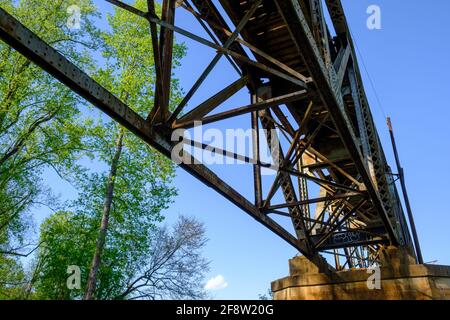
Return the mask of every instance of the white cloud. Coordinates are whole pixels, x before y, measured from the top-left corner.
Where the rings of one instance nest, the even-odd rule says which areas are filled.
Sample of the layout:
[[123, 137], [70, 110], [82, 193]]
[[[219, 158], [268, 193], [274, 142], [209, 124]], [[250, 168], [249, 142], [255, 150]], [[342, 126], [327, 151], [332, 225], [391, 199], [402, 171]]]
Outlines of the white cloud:
[[225, 289], [228, 285], [228, 284], [225, 280], [225, 278], [221, 275], [219, 275], [210, 279], [209, 279], [204, 287], [204, 289], [209, 290], [218, 290]]

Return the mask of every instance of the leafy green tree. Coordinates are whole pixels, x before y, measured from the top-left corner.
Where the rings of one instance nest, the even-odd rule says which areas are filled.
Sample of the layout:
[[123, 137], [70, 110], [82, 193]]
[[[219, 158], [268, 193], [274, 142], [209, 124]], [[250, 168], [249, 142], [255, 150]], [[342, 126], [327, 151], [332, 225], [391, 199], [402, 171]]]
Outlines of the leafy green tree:
[[[77, 106], [81, 100], [77, 95], [5, 44], [0, 41], [0, 259], [3, 265], [11, 265], [11, 270], [20, 268], [16, 258], [21, 253], [13, 250], [22, 246], [26, 232], [32, 221], [26, 214], [35, 204], [50, 204], [55, 200], [42, 182], [41, 175], [44, 170], [50, 168], [56, 170], [62, 177], [66, 173], [76, 171], [77, 161], [85, 152], [85, 127], [90, 124], [84, 121]], [[81, 20], [82, 29], [72, 30], [66, 24], [68, 18], [67, 9], [73, 2], [66, 0], [53, 0], [50, 6], [47, 2], [35, 0], [14, 1], [10, 0], [0, 0], [0, 6], [23, 22], [28, 27], [82, 68], [91, 69], [92, 60], [87, 50], [97, 49], [98, 32], [93, 21], [98, 15], [95, 7], [90, 0], [80, 0], [76, 2], [82, 13]], [[0, 299], [12, 286], [4, 283], [12, 283], [7, 277], [13, 273], [0, 271]]]
[[[136, 137], [114, 122], [111, 122], [102, 127], [107, 129], [100, 133], [101, 141], [99, 156], [109, 167], [108, 176], [93, 176], [94, 182], [91, 186], [107, 185], [101, 194], [102, 198], [101, 221], [95, 249], [90, 269], [85, 299], [93, 299], [98, 276], [102, 255], [105, 248], [106, 236], [110, 227], [110, 219], [122, 221], [120, 228], [128, 227], [127, 233], [141, 232], [145, 236], [153, 227], [153, 223], [161, 220], [160, 211], [166, 207], [175, 192], [169, 185], [174, 173], [174, 166], [156, 151], [145, 145]], [[97, 78], [103, 85], [144, 117], [149, 113], [154, 100], [153, 94], [155, 83], [155, 68], [150, 36], [142, 36], [142, 30], [148, 30], [148, 21], [116, 7], [114, 15], [108, 15], [108, 21], [112, 31], [104, 33], [106, 67], [100, 70]], [[171, 102], [173, 103], [180, 99], [181, 93], [175, 81], [171, 88]], [[176, 45], [173, 59], [176, 65], [184, 53], [184, 47]], [[146, 0], [137, 0], [135, 6], [142, 9], [146, 7]], [[111, 229], [110, 233], [117, 232]]]
[[[142, 228], [144, 233], [128, 233], [127, 228], [121, 229], [126, 235], [111, 231], [115, 225], [111, 224], [106, 247], [103, 253], [95, 295], [96, 299], [197, 299], [206, 297], [202, 284], [210, 264], [202, 256], [202, 251], [206, 243], [205, 230], [203, 225], [193, 218], [180, 217], [171, 229], [165, 226], [154, 228]], [[39, 260], [36, 264], [37, 274], [36, 289], [33, 298], [44, 299], [83, 299], [88, 276], [87, 271], [92, 258], [97, 236], [98, 220], [96, 216], [60, 211], [48, 218], [41, 226], [41, 238], [43, 245], [40, 249]], [[67, 267], [73, 265], [80, 266], [82, 269], [80, 289], [69, 289], [66, 284], [68, 276]]]
[[[47, 221], [41, 232], [42, 247], [40, 251], [37, 264], [42, 266], [36, 284], [36, 296], [43, 298], [79, 299], [83, 297], [89, 299], [128, 298], [137, 291], [124, 292], [130, 281], [139, 277], [136, 266], [145, 266], [151, 256], [150, 247], [157, 231], [156, 225], [163, 220], [161, 213], [171, 202], [177, 191], [171, 186], [175, 168], [171, 162], [116, 123], [100, 118], [100, 122], [91, 133], [90, 145], [95, 145], [95, 155], [103, 164], [106, 170], [98, 172], [79, 172], [76, 181], [80, 197], [70, 205], [70, 212], [60, 213]], [[102, 33], [104, 65], [95, 75], [96, 80], [144, 117], [148, 115], [154, 102], [155, 68], [150, 35], [142, 32], [149, 32], [148, 21], [118, 8], [113, 15], [108, 16], [109, 31]], [[82, 289], [78, 290], [68, 290], [65, 283], [67, 265], [79, 265], [83, 271]], [[181, 92], [175, 79], [171, 88], [170, 106], [174, 105], [181, 99]], [[173, 57], [175, 67], [185, 52], [184, 45], [175, 45]], [[146, 10], [146, 0], [137, 0], [134, 6]], [[195, 290], [185, 290], [200, 296], [201, 285], [198, 281]], [[80, 241], [73, 242], [79, 232], [83, 233]], [[197, 279], [190, 268], [191, 279]], [[53, 232], [55, 228], [64, 233]], [[85, 260], [90, 253], [91, 259]]]
[[5, 255], [0, 255], [0, 297], [3, 299], [14, 299], [21, 298], [23, 295], [24, 289], [27, 283], [26, 275], [25, 274], [21, 267], [14, 258], [9, 257]]

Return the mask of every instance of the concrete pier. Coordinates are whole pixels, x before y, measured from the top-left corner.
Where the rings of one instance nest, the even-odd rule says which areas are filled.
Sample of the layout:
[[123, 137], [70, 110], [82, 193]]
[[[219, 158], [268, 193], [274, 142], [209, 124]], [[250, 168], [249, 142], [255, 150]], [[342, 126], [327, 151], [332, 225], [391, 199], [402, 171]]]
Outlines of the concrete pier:
[[379, 283], [378, 288], [374, 288], [374, 271], [367, 269], [353, 269], [345, 271], [332, 271], [324, 258], [320, 257], [313, 263], [304, 257], [295, 257], [289, 261], [290, 276], [273, 282], [272, 287], [275, 300], [450, 300], [450, 266], [428, 265], [415, 264], [415, 259], [405, 250], [394, 248], [383, 249], [380, 256]]

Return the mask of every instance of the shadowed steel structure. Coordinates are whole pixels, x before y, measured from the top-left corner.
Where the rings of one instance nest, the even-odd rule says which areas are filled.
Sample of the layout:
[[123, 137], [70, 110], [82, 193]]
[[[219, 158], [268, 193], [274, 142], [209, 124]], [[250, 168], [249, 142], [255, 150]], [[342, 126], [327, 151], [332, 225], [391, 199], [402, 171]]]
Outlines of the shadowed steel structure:
[[[150, 27], [142, 32], [142, 36], [151, 36], [156, 76], [155, 102], [147, 118], [143, 118], [45, 42], [7, 12], [0, 8], [0, 35], [1, 39], [156, 149], [170, 158], [176, 142], [170, 141], [174, 129], [194, 127], [196, 121], [216, 123], [240, 116], [247, 116], [249, 128], [253, 128], [252, 158], [193, 141], [188, 142], [193, 146], [246, 162], [253, 167], [254, 197], [247, 199], [204, 165], [181, 163], [181, 167], [226, 198], [312, 260], [321, 253], [334, 255], [335, 269], [366, 267], [377, 261], [380, 247], [386, 245], [414, 248], [392, 173], [387, 163], [374, 123], [364, 89], [351, 36], [340, 0], [185, 0], [163, 0], [161, 17], [156, 14], [154, 0], [147, 0], [147, 10], [143, 11], [118, 0], [106, 1], [148, 21]], [[174, 33], [188, 37], [199, 44], [216, 51], [215, 56], [172, 113], [169, 109]], [[186, 111], [188, 103], [201, 86], [208, 81], [208, 76], [221, 59], [227, 59], [239, 76], [238, 80], [228, 85], [196, 107]], [[262, 167], [274, 167], [261, 161], [260, 148], [262, 141], [270, 145], [279, 138], [273, 132], [281, 132], [288, 142], [288, 148], [279, 147], [276, 156], [276, 173], [267, 187], [263, 189]], [[186, 10], [198, 20], [198, 27], [206, 31], [210, 38], [199, 37], [198, 30], [186, 30], [176, 25], [177, 10]], [[219, 113], [213, 111], [244, 87], [251, 93], [251, 102]], [[272, 215], [278, 215], [291, 220], [294, 232], [290, 232], [275, 221]], [[277, 191], [283, 195], [284, 201], [274, 203]], [[311, 195], [312, 183], [320, 195]], [[326, 24], [326, 11], [333, 25]], [[194, 159], [185, 151], [184, 158]]]

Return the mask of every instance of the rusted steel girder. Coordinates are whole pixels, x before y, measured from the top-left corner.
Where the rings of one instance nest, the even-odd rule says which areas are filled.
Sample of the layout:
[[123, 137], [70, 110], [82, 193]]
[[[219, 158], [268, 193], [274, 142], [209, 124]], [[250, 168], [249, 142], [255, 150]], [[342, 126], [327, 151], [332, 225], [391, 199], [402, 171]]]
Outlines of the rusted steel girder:
[[[145, 142], [166, 156], [170, 158], [173, 147], [170, 137], [159, 132], [153, 131], [148, 122], [67, 59], [37, 36], [4, 10], [0, 7], [0, 38], [6, 43], [43, 69], [129, 130]], [[294, 237], [273, 220], [263, 213], [245, 198], [227, 184], [209, 169], [202, 165], [187, 165], [183, 163], [179, 165], [189, 173], [216, 191], [301, 252], [306, 252], [295, 237]]]
[[319, 95], [330, 113], [344, 144], [351, 155], [360, 174], [372, 202], [385, 226], [393, 245], [398, 245], [398, 241], [397, 234], [387, 213], [365, 165], [359, 149], [356, 143], [356, 138], [346, 114], [344, 108], [341, 94], [335, 91], [340, 90], [328, 75], [327, 69], [322, 59], [305, 17], [297, 0], [274, 0], [277, 5], [279, 11], [285, 21], [303, 59], [314, 80], [317, 87], [320, 88]]
[[[214, 123], [247, 115], [252, 128], [279, 128], [290, 148], [279, 148], [281, 164], [276, 166], [261, 162], [258, 144], [275, 140], [273, 134], [253, 134], [253, 158], [210, 146], [198, 141], [182, 141], [188, 145], [254, 165], [254, 204], [202, 165], [180, 163], [181, 167], [215, 190], [310, 258], [319, 252], [334, 249], [336, 259], [342, 255], [337, 249], [343, 249], [348, 261], [343, 266], [365, 265], [365, 260], [376, 256], [379, 245], [403, 243], [397, 237], [401, 230], [407, 239], [407, 232], [395, 188], [389, 182], [391, 178], [385, 170], [387, 165], [364, 92], [351, 39], [339, 0], [327, 0], [338, 38], [332, 38], [325, 20], [321, 0], [220, 0], [220, 4], [235, 26], [228, 27], [222, 12], [211, 1], [205, 0], [178, 1], [179, 10], [187, 10], [198, 20], [211, 39], [204, 38], [175, 25], [175, 0], [163, 0], [163, 13], [160, 18], [155, 13], [154, 0], [148, 0], [148, 12], [141, 11], [119, 0], [105, 0], [148, 21], [151, 31], [143, 30], [152, 40], [157, 78], [155, 85], [155, 103], [147, 118], [141, 117], [10, 16], [4, 11], [1, 16], [0, 37], [13, 47], [130, 130], [151, 146], [170, 157], [175, 143], [170, 140], [172, 132], [178, 128], [191, 128], [195, 122]], [[173, 43], [174, 31], [216, 51], [216, 55], [172, 114], [168, 109]], [[228, 60], [240, 77], [226, 86], [195, 107], [187, 106], [195, 92], [207, 81], [208, 76], [222, 56]], [[213, 112], [245, 86], [253, 98], [251, 104], [219, 112]], [[261, 177], [261, 167], [275, 170], [277, 174], [268, 194], [264, 195]], [[288, 217], [294, 222], [296, 237], [269, 218], [270, 213]], [[320, 197], [309, 197], [307, 184], [314, 184], [320, 187]], [[258, 90], [263, 87], [269, 88], [274, 96], [258, 98]], [[284, 199], [273, 197], [279, 188], [284, 193]], [[318, 204], [312, 217], [310, 205]], [[367, 258], [357, 256], [365, 250]], [[189, 109], [182, 117], [178, 115]]]
[[367, 161], [371, 173], [374, 178], [377, 190], [384, 207], [389, 217], [401, 221], [399, 233], [401, 242], [405, 245], [412, 245], [412, 240], [409, 233], [408, 227], [404, 222], [404, 214], [399, 199], [398, 193], [396, 189], [391, 186], [394, 184], [391, 178], [391, 174], [386, 168], [387, 163], [375, 125], [364, 88], [359, 66], [356, 57], [355, 45], [344, 11], [341, 0], [325, 0], [333, 25], [338, 37], [348, 42], [348, 47], [351, 51], [352, 60], [348, 71], [353, 87], [352, 94], [356, 95], [353, 99], [360, 105], [359, 110], [360, 123], [361, 136], [364, 141], [363, 146], [365, 155], [369, 160]]

